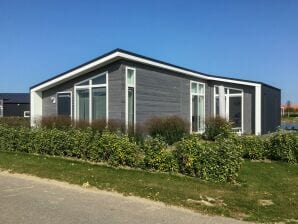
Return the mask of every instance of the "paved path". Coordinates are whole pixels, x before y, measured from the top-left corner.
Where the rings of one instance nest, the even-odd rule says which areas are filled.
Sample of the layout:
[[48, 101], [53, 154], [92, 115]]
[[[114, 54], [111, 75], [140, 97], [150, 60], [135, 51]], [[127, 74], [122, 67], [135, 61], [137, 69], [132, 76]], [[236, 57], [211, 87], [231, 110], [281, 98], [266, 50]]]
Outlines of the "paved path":
[[135, 197], [125, 197], [119, 194], [96, 190], [88, 189], [84, 189], [78, 186], [68, 184], [19, 174], [9, 174], [5, 172], [0, 172], [0, 223], [11, 224], [9, 223], [20, 224], [53, 224], [58, 223], [69, 224], [83, 223], [110, 224], [124, 223], [135, 224], [156, 224], [161, 223], [182, 224], [198, 223], [202, 224], [219, 223], [234, 224], [242, 222], [227, 218], [206, 216], [183, 209], [167, 206], [163, 204]]

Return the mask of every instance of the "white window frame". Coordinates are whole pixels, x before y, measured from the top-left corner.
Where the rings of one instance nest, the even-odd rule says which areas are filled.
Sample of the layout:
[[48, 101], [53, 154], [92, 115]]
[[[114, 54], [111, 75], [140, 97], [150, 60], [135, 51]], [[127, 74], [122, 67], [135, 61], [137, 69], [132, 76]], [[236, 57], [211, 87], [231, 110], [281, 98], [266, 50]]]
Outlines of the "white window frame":
[[[125, 69], [125, 120], [126, 130], [128, 127], [128, 91], [129, 87], [133, 87], [134, 89], [134, 129], [135, 131], [136, 123], [136, 69], [137, 68], [133, 67], [126, 66]], [[134, 72], [134, 82], [132, 86], [132, 84], [128, 84], [128, 80], [127, 78], [128, 74], [128, 70], [133, 70]]]
[[58, 116], [58, 95], [61, 94], [70, 94], [70, 116], [72, 119], [73, 115], [73, 104], [72, 91], [63, 91], [61, 92], [57, 92], [56, 95], [56, 113]]
[[[244, 93], [243, 89], [233, 88], [228, 87], [224, 87], [226, 90], [227, 88], [227, 93], [225, 93], [226, 100], [225, 105], [225, 112], [226, 120], [229, 121], [229, 105], [230, 97], [241, 97], [241, 125], [240, 129], [238, 128], [240, 127], [232, 128], [235, 130], [240, 130], [238, 131], [238, 132], [242, 134], [244, 133]], [[216, 94], [216, 87], [219, 88], [219, 86], [218, 85], [214, 85], [214, 117], [216, 117], [216, 97], [219, 97], [219, 94]], [[239, 91], [242, 93], [231, 93], [230, 95], [230, 89]]]
[[[29, 118], [30, 116], [30, 111], [24, 111], [23, 115], [24, 115], [25, 118]], [[29, 113], [29, 115], [26, 114]]]
[[[77, 110], [76, 106], [77, 96], [77, 90], [88, 90], [89, 92], [89, 123], [92, 123], [92, 88], [103, 87], [107, 88], [106, 89], [106, 122], [108, 122], [109, 117], [108, 119], [109, 112], [108, 107], [109, 109], [109, 78], [108, 71], [101, 73], [84, 80], [79, 82], [74, 85], [74, 119], [77, 120]], [[104, 84], [94, 84], [93, 86], [92, 79], [105, 75], [106, 75], [106, 83]], [[78, 86], [80, 84], [85, 82], [89, 80], [88, 85]]]
[[[204, 133], [205, 131], [206, 113], [206, 84], [202, 82], [194, 81], [190, 81], [190, 133]], [[203, 124], [203, 129], [196, 131], [198, 132], [193, 132], [192, 129], [192, 96], [195, 95], [199, 97], [202, 96], [204, 97], [204, 101], [203, 106], [204, 104], [203, 117], [204, 117]], [[192, 83], [198, 84], [197, 85], [197, 93], [192, 93]], [[201, 93], [199, 93], [199, 85], [203, 85], [203, 94]]]
[[1, 99], [0, 102], [0, 117], [3, 117], [3, 99]]

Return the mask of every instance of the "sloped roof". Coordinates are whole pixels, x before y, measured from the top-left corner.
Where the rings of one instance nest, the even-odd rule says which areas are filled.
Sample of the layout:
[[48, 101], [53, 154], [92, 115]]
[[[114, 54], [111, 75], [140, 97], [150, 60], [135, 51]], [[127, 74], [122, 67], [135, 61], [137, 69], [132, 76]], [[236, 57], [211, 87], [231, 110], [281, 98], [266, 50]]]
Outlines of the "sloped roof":
[[28, 93], [0, 93], [0, 100], [3, 100], [4, 103], [28, 103], [29, 105], [30, 101], [30, 94]]
[[249, 80], [212, 75], [197, 71], [186, 68], [169, 63], [138, 54], [132, 52], [117, 48], [117, 49], [111, 51], [89, 61], [71, 69], [64, 72], [33, 86], [30, 89], [40, 88], [41, 89], [46, 86], [55, 85], [54, 83], [58, 83], [58, 79], [61, 83], [61, 79], [68, 79], [73, 78], [77, 75], [82, 74], [85, 69], [89, 69], [92, 67], [100, 66], [106, 63], [117, 60], [122, 58], [139, 62], [146, 64], [146, 63], [150, 63], [155, 66], [171, 70], [175, 69], [180, 72], [190, 75], [205, 79], [211, 80], [215, 80], [229, 82], [234, 82], [245, 85], [263, 85], [279, 90], [281, 90], [275, 87], [262, 82]]

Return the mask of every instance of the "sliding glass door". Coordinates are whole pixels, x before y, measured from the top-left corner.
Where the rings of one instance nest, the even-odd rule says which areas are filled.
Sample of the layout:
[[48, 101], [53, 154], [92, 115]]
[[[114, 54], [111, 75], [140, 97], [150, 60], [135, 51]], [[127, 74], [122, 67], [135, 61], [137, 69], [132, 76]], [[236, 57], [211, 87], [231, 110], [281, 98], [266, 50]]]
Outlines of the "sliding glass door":
[[[243, 131], [243, 120], [242, 122], [243, 116], [243, 111], [242, 107], [243, 103], [243, 91], [239, 89], [227, 88], [225, 88], [225, 100], [224, 104], [225, 118], [232, 123], [232, 128], [236, 131]], [[214, 106], [215, 110], [214, 114], [215, 116], [219, 116], [219, 105], [220, 107], [219, 98], [219, 93], [218, 86], [215, 86], [215, 91], [214, 100], [215, 104]]]
[[92, 118], [93, 120], [102, 119], [106, 118], [106, 88], [104, 87], [99, 87], [95, 88], [92, 88]]
[[229, 120], [232, 121], [233, 128], [237, 128], [241, 129], [242, 125], [242, 97], [240, 96], [230, 96], [229, 99]]
[[90, 100], [89, 93], [89, 89], [78, 89], [77, 92], [77, 105], [76, 109], [77, 113], [77, 118], [78, 120], [82, 120], [89, 121], [89, 98]]

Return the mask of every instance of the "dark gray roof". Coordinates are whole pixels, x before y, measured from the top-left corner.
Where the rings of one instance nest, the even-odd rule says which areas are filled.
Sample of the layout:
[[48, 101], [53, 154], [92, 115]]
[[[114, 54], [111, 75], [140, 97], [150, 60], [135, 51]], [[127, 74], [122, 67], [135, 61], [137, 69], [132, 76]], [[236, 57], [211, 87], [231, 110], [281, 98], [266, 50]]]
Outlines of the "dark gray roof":
[[0, 93], [0, 100], [3, 100], [4, 103], [28, 103], [29, 105], [30, 101], [30, 97], [29, 93]]
[[262, 82], [236, 78], [226, 77], [215, 75], [213, 75], [197, 71], [183, 67], [179, 66], [169, 63], [138, 54], [128, 51], [118, 48], [111, 51], [93, 59], [82, 64], [69, 70], [68, 70], [42, 82], [30, 87], [30, 89], [32, 89], [40, 85], [59, 77], [65, 75], [65, 74], [75, 70], [93, 62], [107, 56], [112, 54], [116, 52], [120, 52], [128, 54], [141, 58], [150, 60], [156, 62], [166, 65], [172, 66], [176, 68], [182, 69], [188, 71], [201, 74], [207, 76], [216, 78], [229, 79], [239, 81], [250, 82], [258, 84], [264, 85], [270, 88], [273, 88], [280, 91], [280, 89], [278, 88]]

